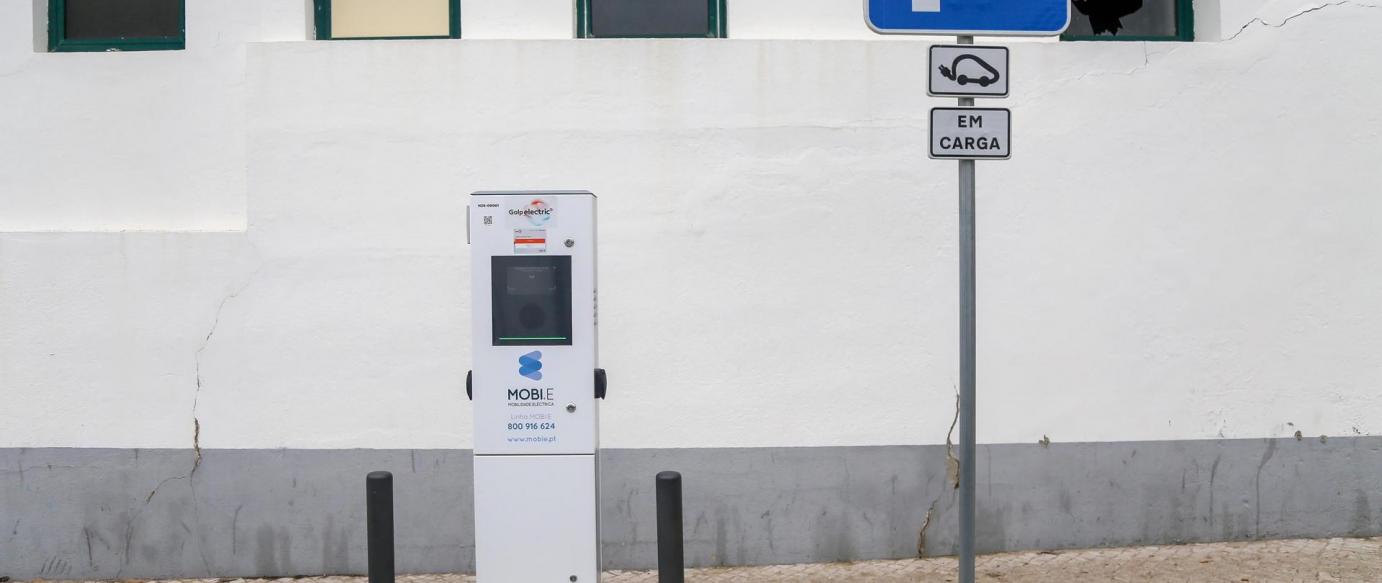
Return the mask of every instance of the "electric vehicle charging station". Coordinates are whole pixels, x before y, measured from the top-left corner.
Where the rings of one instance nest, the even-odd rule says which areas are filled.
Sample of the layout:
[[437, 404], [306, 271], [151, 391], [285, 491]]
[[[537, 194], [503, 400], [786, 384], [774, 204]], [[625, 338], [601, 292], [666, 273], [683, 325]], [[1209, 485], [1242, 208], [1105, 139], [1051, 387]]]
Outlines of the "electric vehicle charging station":
[[468, 210], [468, 236], [472, 261], [472, 369], [466, 384], [474, 409], [474, 503], [477, 579], [482, 583], [555, 582], [594, 583], [600, 578], [598, 498], [598, 399], [604, 398], [605, 372], [598, 368], [595, 196], [587, 191], [494, 191], [473, 193]]

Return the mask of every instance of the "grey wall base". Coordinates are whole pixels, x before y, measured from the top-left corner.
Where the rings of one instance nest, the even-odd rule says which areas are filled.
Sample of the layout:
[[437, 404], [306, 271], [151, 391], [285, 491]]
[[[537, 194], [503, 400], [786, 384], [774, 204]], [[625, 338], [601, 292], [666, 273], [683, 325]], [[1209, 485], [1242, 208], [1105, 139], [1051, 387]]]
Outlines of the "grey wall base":
[[[471, 454], [461, 450], [203, 450], [199, 463], [189, 450], [0, 449], [0, 575], [17, 578], [152, 578], [359, 574], [365, 572], [364, 475], [374, 469], [395, 473], [397, 564], [401, 572], [461, 572], [473, 570]], [[978, 547], [983, 552], [1286, 537], [1371, 536], [1382, 534], [1382, 437], [1289, 439], [980, 446], [978, 453]], [[656, 565], [653, 475], [671, 468], [684, 474], [687, 558], [692, 565], [757, 564], [895, 558], [955, 552], [955, 492], [947, 482], [944, 446], [889, 446], [761, 449], [606, 450], [601, 456], [603, 547], [605, 568], [648, 568]]]

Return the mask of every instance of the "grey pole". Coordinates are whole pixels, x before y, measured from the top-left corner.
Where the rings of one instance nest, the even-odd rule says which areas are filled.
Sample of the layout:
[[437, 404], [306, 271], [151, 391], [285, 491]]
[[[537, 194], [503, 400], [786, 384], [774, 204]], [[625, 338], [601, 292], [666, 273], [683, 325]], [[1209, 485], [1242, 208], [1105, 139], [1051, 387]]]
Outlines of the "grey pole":
[[[959, 189], [960, 321], [960, 402], [959, 427], [960, 431], [959, 480], [959, 583], [975, 583], [975, 538], [976, 360], [976, 281], [975, 160], [959, 160]], [[973, 44], [973, 36], [957, 36], [957, 44]], [[974, 98], [958, 98], [958, 106], [974, 106]]]

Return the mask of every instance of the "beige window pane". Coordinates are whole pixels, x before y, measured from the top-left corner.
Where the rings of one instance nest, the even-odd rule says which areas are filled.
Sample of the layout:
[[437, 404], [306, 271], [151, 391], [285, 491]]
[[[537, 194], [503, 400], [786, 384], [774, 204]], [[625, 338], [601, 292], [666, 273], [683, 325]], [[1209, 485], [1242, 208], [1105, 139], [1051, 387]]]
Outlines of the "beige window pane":
[[448, 36], [450, 31], [449, 0], [331, 0], [331, 35], [335, 38], [370, 37], [440, 36]]

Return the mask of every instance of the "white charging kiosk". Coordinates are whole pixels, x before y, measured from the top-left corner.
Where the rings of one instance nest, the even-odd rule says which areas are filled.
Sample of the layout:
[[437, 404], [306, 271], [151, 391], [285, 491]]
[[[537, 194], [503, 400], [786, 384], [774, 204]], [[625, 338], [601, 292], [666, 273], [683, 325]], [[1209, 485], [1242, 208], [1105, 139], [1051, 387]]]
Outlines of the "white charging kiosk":
[[468, 233], [472, 259], [473, 365], [466, 384], [474, 409], [474, 502], [477, 578], [480, 583], [596, 583], [600, 573], [598, 501], [598, 400], [604, 393], [604, 371], [598, 368], [595, 196], [587, 191], [491, 191], [473, 193], [468, 210]]

